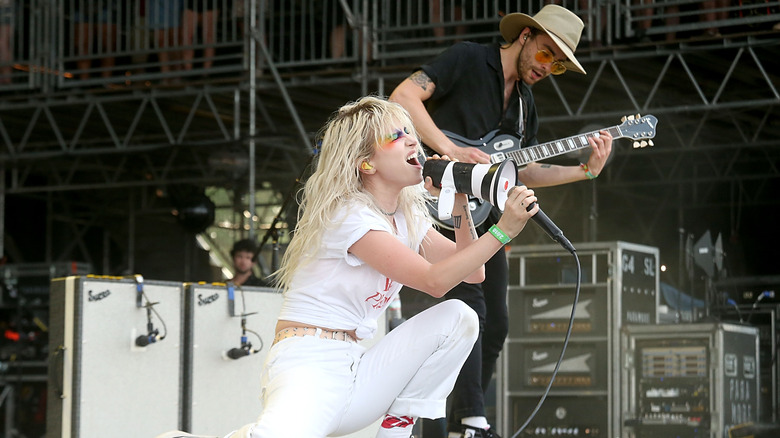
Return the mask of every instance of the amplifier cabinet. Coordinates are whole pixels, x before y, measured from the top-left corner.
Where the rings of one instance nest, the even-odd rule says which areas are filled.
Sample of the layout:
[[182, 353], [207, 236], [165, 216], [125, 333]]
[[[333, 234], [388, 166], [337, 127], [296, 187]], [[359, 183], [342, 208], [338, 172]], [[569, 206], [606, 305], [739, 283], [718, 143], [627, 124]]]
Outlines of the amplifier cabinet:
[[780, 416], [778, 399], [780, 379], [780, 370], [776, 362], [777, 352], [778, 323], [780, 304], [761, 304], [757, 306], [746, 305], [716, 309], [717, 314], [722, 321], [727, 322], [739, 323], [744, 322], [757, 328], [759, 335], [760, 388], [759, 411], [759, 419], [761, 423], [768, 424], [776, 423]]
[[[187, 312], [187, 360], [185, 361], [188, 379], [185, 386], [189, 391], [185, 405], [185, 429], [204, 435], [222, 436], [246, 424], [256, 421], [261, 409], [260, 397], [260, 378], [265, 357], [272, 344], [277, 320], [282, 305], [282, 294], [270, 288], [250, 287], [237, 287], [215, 284], [186, 284], [185, 289]], [[242, 336], [246, 336], [246, 348], [242, 349]]]
[[[545, 338], [558, 338], [567, 332], [573, 298], [572, 285], [557, 286], [530, 287], [520, 292], [509, 300], [511, 316], [516, 317], [510, 325], [509, 337], [518, 339]], [[582, 337], [593, 336], [604, 336], [608, 329], [608, 324], [610, 319], [606, 287], [592, 284], [584, 284], [581, 289], [572, 330], [572, 336]]]
[[[619, 388], [620, 328], [625, 323], [656, 324], [659, 295], [658, 248], [624, 242], [578, 243], [577, 252], [582, 269], [582, 283], [572, 328], [572, 335], [549, 395], [539, 411], [523, 431], [523, 436], [595, 436], [614, 437], [618, 433], [620, 417]], [[530, 246], [512, 246], [509, 255], [509, 287], [507, 301], [510, 316], [509, 333], [498, 369], [498, 423], [502, 436], [513, 436], [533, 410], [549, 383], [560, 355], [563, 342], [568, 327], [576, 290], [576, 259], [558, 245], [534, 245]]]
[[[552, 387], [561, 390], [575, 390], [600, 391], [605, 392], [608, 386], [607, 363], [609, 356], [606, 351], [607, 343], [596, 341], [582, 342], [570, 342]], [[520, 392], [531, 392], [543, 390], [548, 386], [554, 368], [560, 356], [561, 345], [557, 343], [524, 344], [513, 342], [506, 345], [508, 356], [514, 358], [523, 358], [513, 371], [506, 376], [508, 387]]]
[[726, 323], [696, 323], [689, 324], [659, 325], [654, 327], [629, 325], [624, 327], [621, 341], [624, 353], [621, 386], [624, 393], [622, 399], [624, 412], [621, 436], [632, 438], [671, 436], [683, 438], [728, 438], [730, 427], [758, 421], [760, 377], [758, 328]]
[[81, 276], [54, 279], [51, 284], [50, 309], [49, 378], [47, 406], [47, 438], [89, 438], [106, 436], [131, 438], [155, 436], [163, 431], [181, 428], [182, 395], [182, 356], [183, 289], [181, 283], [175, 283], [104, 277]]
[[[532, 422], [520, 436], [525, 437], [573, 437], [612, 438], [607, 432], [609, 428], [607, 423], [608, 419], [604, 412], [609, 409], [609, 399], [605, 396], [593, 396], [587, 398], [587, 403], [583, 403], [582, 397], [578, 395], [554, 395], [546, 398]], [[514, 396], [509, 399], [511, 405], [512, 423], [520, 425], [527, 419], [528, 413], [533, 411], [539, 402], [539, 397]]]
[[[190, 430], [199, 435], [222, 436], [256, 420], [261, 410], [260, 392], [261, 376], [265, 358], [272, 345], [277, 321], [284, 297], [277, 289], [256, 287], [229, 287], [223, 284], [187, 284], [185, 288], [186, 304], [186, 343], [185, 380], [186, 397], [184, 419], [185, 430]], [[375, 436], [381, 419], [368, 427], [344, 438], [370, 438]], [[380, 324], [375, 337], [361, 342], [364, 346], [369, 347], [380, 340], [386, 332], [386, 324]], [[251, 345], [248, 349], [249, 355], [236, 355], [241, 348], [243, 334]]]

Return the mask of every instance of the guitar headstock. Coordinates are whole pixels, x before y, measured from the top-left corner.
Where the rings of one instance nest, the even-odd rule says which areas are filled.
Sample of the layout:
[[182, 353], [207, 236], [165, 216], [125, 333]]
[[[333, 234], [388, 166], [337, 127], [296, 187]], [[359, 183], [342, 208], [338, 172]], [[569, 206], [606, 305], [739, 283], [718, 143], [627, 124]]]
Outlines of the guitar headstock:
[[635, 115], [625, 116], [620, 120], [624, 123], [618, 126], [622, 137], [630, 138], [634, 140], [633, 145], [634, 148], [641, 148], [654, 145], [651, 139], [655, 136], [657, 121], [656, 117], [649, 115], [641, 116], [639, 114]]

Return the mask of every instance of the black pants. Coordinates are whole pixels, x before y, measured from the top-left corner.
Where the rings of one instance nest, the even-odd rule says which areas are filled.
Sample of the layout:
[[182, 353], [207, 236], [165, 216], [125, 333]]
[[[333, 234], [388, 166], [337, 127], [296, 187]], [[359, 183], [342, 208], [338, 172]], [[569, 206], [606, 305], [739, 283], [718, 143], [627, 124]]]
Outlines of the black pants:
[[[460, 299], [475, 310], [479, 318], [480, 334], [472, 350], [462, 368], [448, 401], [447, 430], [459, 433], [462, 418], [473, 416], [485, 416], [484, 396], [493, 375], [498, 357], [508, 333], [508, 312], [506, 302], [507, 295], [508, 271], [506, 252], [500, 249], [485, 265], [486, 279], [480, 284], [460, 283], [445, 295], [445, 299]], [[447, 438], [440, 423], [436, 426], [429, 421], [423, 424], [425, 438]], [[441, 230], [442, 234], [454, 241], [454, 233], [447, 230]]]
[[[473, 416], [485, 416], [485, 408], [484, 397], [493, 375], [498, 357], [508, 333], [508, 312], [506, 303], [508, 283], [508, 265], [505, 251], [500, 250], [485, 264], [486, 278], [482, 284], [460, 283], [445, 295], [445, 299], [460, 299], [475, 310], [479, 318], [480, 332], [477, 340], [461, 370], [453, 390], [448, 399], [448, 410], [447, 419], [427, 420], [423, 422], [423, 438], [447, 438], [447, 431], [460, 432], [461, 418]], [[454, 241], [454, 232], [442, 228], [441, 233]], [[484, 224], [478, 232], [482, 232], [488, 227]]]
[[506, 302], [508, 275], [506, 252], [500, 249], [485, 265], [486, 271], [486, 280], [480, 285], [461, 283], [446, 294], [446, 298], [451, 299], [456, 298], [462, 300], [478, 313], [480, 324], [480, 334], [460, 373], [450, 397], [448, 417], [448, 430], [453, 431], [460, 431], [460, 420], [465, 417], [476, 416], [485, 416], [484, 396], [493, 375], [498, 357], [508, 333], [508, 312]]

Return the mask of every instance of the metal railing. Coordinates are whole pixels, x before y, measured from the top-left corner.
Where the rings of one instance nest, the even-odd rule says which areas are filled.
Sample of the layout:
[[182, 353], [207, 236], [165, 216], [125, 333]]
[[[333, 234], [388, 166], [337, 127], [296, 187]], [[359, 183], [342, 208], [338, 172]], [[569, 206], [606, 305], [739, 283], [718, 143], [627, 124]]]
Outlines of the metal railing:
[[[315, 66], [329, 63], [354, 62], [358, 54], [352, 15], [358, 10], [359, 0], [325, 0], [279, 1], [223, 0], [0, 0], [0, 91], [27, 90], [49, 90], [105, 86], [109, 88], [131, 85], [169, 84], [218, 77], [239, 78], [249, 70], [248, 48], [253, 28], [270, 50], [273, 62], [280, 67]], [[261, 58], [257, 62], [261, 68], [265, 61]]]
[[[260, 74], [269, 62], [287, 74], [299, 69], [326, 71], [331, 67], [353, 68], [362, 63], [382, 65], [420, 60], [435, 54], [456, 41], [501, 41], [496, 27], [504, 14], [517, 11], [533, 14], [550, 1], [534, 0], [295, 0], [0, 0], [0, 92], [19, 91], [50, 92], [63, 89], [93, 87], [155, 86], [223, 77], [238, 81], [250, 71], [250, 38], [267, 48], [270, 58], [265, 60], [258, 49], [254, 61]], [[586, 24], [580, 48], [596, 50], [618, 44], [662, 43], [693, 38], [718, 38], [734, 32], [768, 31], [780, 21], [780, 0], [672, 0], [661, 2], [649, 0], [554, 0], [581, 16]]]
[[8, 90], [32, 88], [35, 84], [31, 82], [37, 73], [32, 66], [40, 66], [40, 45], [36, 43], [42, 39], [43, 26], [35, 26], [31, 24], [42, 21], [32, 13], [36, 9], [32, 6], [32, 2], [22, 2], [11, 0], [0, 0], [0, 90]]
[[179, 0], [148, 0], [128, 1], [106, 0], [71, 0], [52, 4], [56, 12], [53, 22], [56, 29], [54, 43], [56, 57], [53, 63], [59, 73], [55, 84], [57, 88], [118, 84], [144, 83], [158, 81], [163, 83], [225, 73], [234, 73], [242, 70], [244, 41], [243, 31], [244, 17], [238, 14], [235, 5], [245, 3], [226, 0], [187, 1]]
[[579, 49], [598, 49], [617, 45], [675, 42], [701, 38], [718, 38], [733, 33], [769, 30], [780, 21], [780, 0], [668, 0], [656, 2], [651, 0], [458, 0], [384, 0], [375, 3], [371, 12], [375, 59], [402, 60], [410, 56], [433, 55], [455, 41], [464, 40], [480, 42], [503, 41], [498, 32], [498, 23], [506, 13], [521, 12], [533, 15], [548, 3], [558, 4], [578, 14], [585, 24]]

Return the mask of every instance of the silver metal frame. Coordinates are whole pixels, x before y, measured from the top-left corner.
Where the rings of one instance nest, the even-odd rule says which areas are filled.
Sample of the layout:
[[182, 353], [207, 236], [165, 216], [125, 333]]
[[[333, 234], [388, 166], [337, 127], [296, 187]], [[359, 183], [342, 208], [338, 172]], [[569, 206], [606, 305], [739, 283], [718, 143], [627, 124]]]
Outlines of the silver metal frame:
[[[231, 145], [245, 146], [254, 176], [246, 187], [250, 192], [261, 180], [284, 192], [300, 173], [301, 157], [310, 154], [313, 137], [324, 115], [358, 94], [387, 93], [386, 88], [407, 76], [412, 68], [460, 38], [481, 42], [497, 40], [498, 11], [535, 13], [545, 3], [540, 0], [444, 0], [439, 22], [425, 19], [429, 12], [413, 0], [307, 0], [290, 3], [284, 11], [271, 11], [268, 1], [244, 1], [243, 20], [223, 10], [220, 20], [222, 31], [215, 47], [241, 55], [224, 57], [209, 79], [199, 77], [204, 71], [198, 64], [174, 86], [156, 83], [178, 75], [159, 73], [159, 63], [138, 61], [127, 65], [131, 80], [121, 74], [104, 79], [97, 65], [89, 82], [67, 79], [64, 68], [78, 58], [66, 40], [72, 40], [61, 0], [29, 0], [14, 18], [16, 33], [11, 84], [0, 84], [0, 211], [5, 211], [5, 197], [45, 194], [50, 204], [73, 204], [73, 192], [124, 190], [126, 204], [113, 206], [123, 217], [164, 208], [143, 193], [143, 188], [168, 184], [222, 185], [224, 175], [209, 163], [210, 152]], [[653, 4], [653, 37], [674, 31], [682, 36], [671, 43], [632, 41], [639, 6], [629, 1], [565, 1], [560, 4], [590, 18], [577, 56], [590, 74], [552, 78], [534, 87], [537, 101], [546, 103], [540, 119], [547, 138], [562, 138], [586, 123], [602, 124], [628, 114], [650, 113], [659, 117], [663, 129], [655, 147], [632, 152], [615, 148], [615, 159], [593, 189], [590, 239], [597, 239], [595, 195], [611, 194], [619, 198], [647, 242], [663, 218], [678, 216], [680, 226], [700, 208], [777, 205], [778, 199], [766, 185], [780, 178], [777, 162], [780, 137], [773, 123], [780, 100], [776, 71], [780, 34], [767, 31], [774, 16], [750, 15], [713, 23], [724, 27], [722, 38], [699, 38], [694, 28], [665, 26], [667, 2]], [[115, 55], [124, 59], [150, 57], [156, 49], [132, 7], [121, 20], [123, 40]], [[330, 57], [320, 31], [337, 12], [345, 17], [350, 49], [343, 58]], [[313, 9], [315, 1], [327, 6], [317, 26], [303, 19], [271, 23], [279, 16], [295, 17]], [[607, 8], [604, 47], [590, 47], [601, 16], [593, 12], [597, 5]], [[64, 249], [47, 248], [47, 261], [60, 260], [78, 241], [78, 236]], [[109, 212], [97, 209], [85, 223], [99, 226]], [[547, 212], [574, 189], [560, 188], [556, 197], [548, 201]], [[308, 35], [308, 39], [285, 45], [284, 34]], [[683, 9], [697, 9], [703, 2], [675, 1]], [[684, 17], [686, 26], [702, 27], [695, 14]], [[83, 231], [85, 222], [70, 212], [73, 228]], [[769, 1], [761, 7], [778, 8], [778, 1]], [[306, 112], [315, 101], [321, 112]], [[453, 12], [458, 6], [465, 10], [460, 19]], [[445, 30], [443, 38], [433, 34], [436, 28]], [[669, 83], [687, 85], [674, 88], [670, 96]]]
[[[710, 437], [716, 438], [729, 436], [724, 424], [723, 413], [726, 409], [724, 395], [723, 356], [728, 351], [733, 351], [731, 347], [724, 344], [724, 336], [726, 332], [743, 334], [754, 338], [755, 342], [753, 348], [756, 370], [756, 384], [752, 391], [751, 396], [756, 398], [756, 410], [753, 414], [753, 422], [758, 421], [758, 404], [761, 400], [758, 396], [760, 385], [758, 328], [726, 323], [696, 323], [686, 324], [663, 325], [652, 327], [635, 325], [627, 326], [621, 336], [623, 355], [619, 362], [621, 367], [619, 371], [623, 395], [621, 405], [623, 416], [635, 415], [637, 397], [635, 393], [636, 383], [636, 365], [632, 358], [636, 350], [637, 340], [670, 339], [701, 339], [707, 341], [709, 375], [707, 379], [709, 384], [710, 414]], [[620, 437], [633, 438], [632, 429], [620, 423]]]
[[[616, 242], [603, 242], [575, 243], [579, 257], [589, 257], [590, 261], [582, 265], [591, 267], [590, 280], [582, 284], [605, 289], [608, 319], [605, 333], [584, 337], [578, 339], [607, 344], [608, 357], [607, 361], [607, 387], [605, 391], [583, 390], [556, 391], [554, 387], [550, 391], [551, 395], [559, 395], [580, 396], [586, 399], [590, 396], [604, 396], [608, 399], [609, 411], [605, 413], [610, 430], [603, 431], [605, 436], [616, 436], [615, 432], [619, 430], [621, 417], [620, 406], [620, 370], [618, 365], [621, 357], [620, 342], [620, 330], [623, 325], [622, 316], [623, 270], [626, 265], [623, 257], [625, 250], [652, 256], [656, 262], [653, 268], [655, 288], [654, 298], [656, 311], [654, 319], [648, 325], [655, 325], [658, 321], [658, 307], [660, 296], [660, 273], [658, 248], [632, 243], [618, 241]], [[510, 270], [518, 272], [519, 284], [510, 284], [508, 294], [524, 291], [542, 290], [562, 286], [558, 284], [525, 284], [528, 273], [526, 265], [529, 258], [571, 258], [572, 256], [558, 245], [520, 245], [512, 246], [508, 255]], [[514, 393], [508, 388], [505, 374], [511, 365], [505, 349], [499, 360], [497, 394], [499, 418], [498, 426], [502, 436], [512, 436], [516, 431], [509, 430], [511, 410], [509, 399]], [[606, 261], [608, 277], [604, 283], [596, 275], [602, 261]], [[532, 341], [525, 339], [513, 339], [509, 336], [505, 343], [519, 342], [527, 343]], [[554, 341], [563, 340], [563, 336], [543, 340]], [[564, 284], [571, 288], [573, 297], [575, 284]], [[577, 340], [573, 338], [569, 345], [576, 344]], [[523, 315], [513, 315], [515, 319]]]

